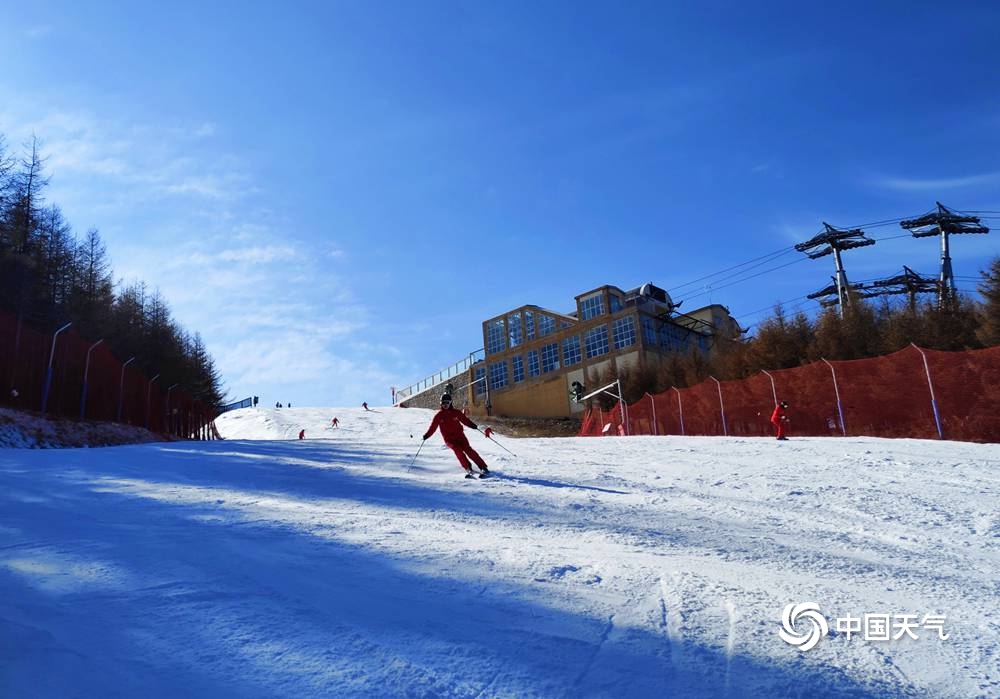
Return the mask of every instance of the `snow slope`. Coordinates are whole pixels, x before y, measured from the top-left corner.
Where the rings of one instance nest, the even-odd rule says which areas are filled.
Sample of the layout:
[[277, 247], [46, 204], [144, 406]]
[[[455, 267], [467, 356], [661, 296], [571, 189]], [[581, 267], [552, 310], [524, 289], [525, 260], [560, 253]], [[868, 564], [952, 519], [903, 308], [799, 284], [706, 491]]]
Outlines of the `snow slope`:
[[[0, 449], [0, 697], [306, 697], [335, 696], [540, 697], [1000, 696], [1000, 445], [910, 440], [803, 438], [781, 443], [767, 439], [662, 437], [489, 440], [474, 432], [469, 439], [501, 477], [467, 481], [437, 434], [413, 457], [433, 413], [422, 409], [240, 409], [217, 420], [225, 441], [56, 450]], [[931, 621], [897, 640], [877, 641], [836, 629], [835, 619], [887, 613], [892, 623], [944, 614], [941, 640]], [[816, 602], [831, 632], [806, 651], [779, 637], [785, 605]], [[818, 617], [805, 611], [789, 630], [804, 639]]]

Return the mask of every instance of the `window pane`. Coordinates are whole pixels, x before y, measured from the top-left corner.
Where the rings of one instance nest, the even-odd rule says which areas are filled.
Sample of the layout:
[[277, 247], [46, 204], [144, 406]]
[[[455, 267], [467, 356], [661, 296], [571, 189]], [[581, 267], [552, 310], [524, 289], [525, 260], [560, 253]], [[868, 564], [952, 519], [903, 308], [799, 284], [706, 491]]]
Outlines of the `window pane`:
[[560, 368], [558, 349], [558, 343], [552, 343], [543, 347], [541, 351], [542, 367], [543, 374], [555, 370]]
[[514, 348], [520, 346], [523, 341], [523, 333], [521, 323], [521, 314], [518, 312], [509, 315], [507, 320], [509, 343], [509, 348]]
[[620, 349], [634, 345], [636, 341], [635, 325], [632, 316], [628, 316], [614, 320], [614, 343], [616, 349]]
[[521, 355], [516, 355], [511, 358], [512, 366], [512, 378], [514, 383], [523, 381], [525, 377], [523, 359]]
[[483, 367], [477, 367], [475, 370], [474, 394], [478, 396], [484, 394], [486, 391], [485, 381], [483, 380], [486, 374], [486, 369]]
[[527, 341], [535, 340], [535, 328], [534, 311], [524, 311], [524, 317]]
[[506, 347], [505, 339], [504, 319], [500, 318], [490, 322], [487, 327], [487, 354], [494, 354], [504, 351]]
[[602, 325], [592, 329], [586, 333], [585, 341], [586, 353], [587, 359], [609, 353], [608, 336], [607, 325]]
[[605, 311], [604, 304], [603, 294], [599, 293], [585, 298], [580, 301], [580, 312], [582, 320], [586, 320], [603, 315]]
[[554, 318], [540, 313], [537, 317], [538, 336], [542, 337], [548, 334], [555, 332], [556, 328]]
[[528, 350], [528, 373], [529, 377], [536, 377], [540, 375], [540, 368], [538, 352], [537, 350]]
[[563, 344], [563, 360], [564, 366], [569, 366], [581, 362], [581, 349], [579, 336], [574, 335], [564, 339]]
[[501, 362], [491, 364], [489, 368], [490, 372], [490, 388], [493, 390], [499, 389], [507, 385], [507, 381], [508, 375], [506, 362]]

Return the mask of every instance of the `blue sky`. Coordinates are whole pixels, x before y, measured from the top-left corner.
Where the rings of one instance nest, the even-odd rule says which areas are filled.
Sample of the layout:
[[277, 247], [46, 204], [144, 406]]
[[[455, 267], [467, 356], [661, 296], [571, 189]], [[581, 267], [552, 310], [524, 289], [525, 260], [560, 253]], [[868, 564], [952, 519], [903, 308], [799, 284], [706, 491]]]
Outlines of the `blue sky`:
[[[39, 1], [5, 6], [0, 31], [0, 130], [15, 149], [35, 133], [48, 157], [49, 201], [58, 204], [78, 234], [95, 225], [105, 239], [117, 276], [159, 287], [180, 326], [202, 334], [234, 399], [250, 395], [305, 406], [388, 404], [391, 386], [406, 386], [482, 347], [481, 321], [527, 303], [570, 312], [577, 294], [606, 283], [629, 289], [648, 281], [667, 288], [687, 311], [711, 302], [725, 304], [744, 326], [753, 326], [777, 301], [812, 312], [802, 297], [828, 284], [833, 263], [790, 253], [752, 271], [765, 273], [742, 282], [723, 276], [681, 285], [806, 240], [828, 223], [843, 227], [923, 214], [939, 201], [961, 210], [1000, 211], [1000, 5], [990, 2], [773, 3], [399, 2], [253, 2], [89, 3]], [[910, 240], [897, 225], [869, 229], [873, 238], [896, 238], [844, 256], [852, 281], [894, 276], [905, 266], [936, 275], [940, 253], [934, 239]], [[1000, 233], [953, 238], [954, 274], [973, 278], [1000, 249]]]

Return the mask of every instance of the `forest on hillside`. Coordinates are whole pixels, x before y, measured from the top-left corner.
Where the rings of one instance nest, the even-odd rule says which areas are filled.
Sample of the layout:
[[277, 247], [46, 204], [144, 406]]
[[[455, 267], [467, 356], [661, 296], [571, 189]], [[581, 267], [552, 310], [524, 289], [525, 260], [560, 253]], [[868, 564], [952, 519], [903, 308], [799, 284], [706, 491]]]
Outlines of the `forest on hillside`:
[[120, 360], [135, 355], [148, 375], [161, 374], [163, 386], [178, 382], [189, 388], [193, 397], [207, 406], [218, 408], [224, 401], [221, 378], [199, 334], [186, 331], [173, 320], [168, 304], [157, 289], [150, 290], [143, 281], [116, 280], [108, 252], [97, 228], [91, 228], [78, 236], [55, 203], [45, 201], [49, 180], [37, 138], [24, 145], [21, 153], [14, 153], [0, 133], [0, 308], [17, 317], [18, 321], [40, 331], [51, 332], [69, 322], [84, 338], [103, 338]]

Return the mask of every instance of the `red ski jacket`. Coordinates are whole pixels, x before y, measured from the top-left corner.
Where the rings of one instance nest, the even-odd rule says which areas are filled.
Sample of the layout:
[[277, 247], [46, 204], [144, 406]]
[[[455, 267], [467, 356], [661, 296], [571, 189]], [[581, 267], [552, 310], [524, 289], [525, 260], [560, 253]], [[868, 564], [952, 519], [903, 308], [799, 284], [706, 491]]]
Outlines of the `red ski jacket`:
[[445, 443], [467, 443], [467, 439], [464, 434], [463, 424], [473, 429], [477, 429], [477, 425], [468, 418], [462, 411], [450, 407], [440, 409], [435, 415], [428, 430], [423, 436], [424, 440], [428, 439], [439, 427]]
[[778, 425], [785, 417], [785, 409], [778, 404], [773, 412], [771, 418], [770, 422], [775, 425]]

